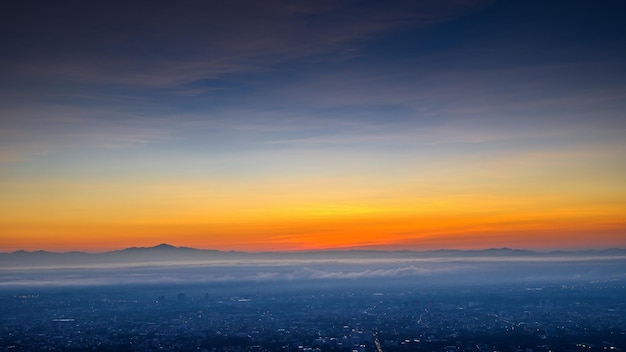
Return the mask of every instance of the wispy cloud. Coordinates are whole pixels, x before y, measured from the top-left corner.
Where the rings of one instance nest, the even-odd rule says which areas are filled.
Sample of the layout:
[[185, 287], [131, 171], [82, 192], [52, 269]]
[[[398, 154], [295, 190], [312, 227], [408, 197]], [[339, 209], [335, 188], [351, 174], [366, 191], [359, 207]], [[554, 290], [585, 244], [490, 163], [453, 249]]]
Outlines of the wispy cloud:
[[[0, 147], [5, 151], [3, 160], [7, 162], [29, 157], [53, 154], [60, 151], [69, 150], [101, 148], [109, 149], [126, 148], [164, 140], [172, 138], [172, 125], [171, 121], [155, 118], [148, 119], [136, 116], [129, 118], [123, 118], [133, 113], [127, 113], [120, 115], [117, 111], [110, 113], [100, 108], [78, 108], [70, 106], [49, 105], [23, 109], [0, 109], [0, 112], [7, 118], [2, 122], [3, 130], [0, 134], [1, 138]], [[110, 116], [116, 116], [109, 120]]]
[[[92, 4], [88, 7], [80, 3], [70, 3], [53, 7], [22, 8], [16, 5], [11, 10], [17, 19], [25, 10], [33, 21], [29, 23], [12, 23], [12, 29], [25, 36], [36, 33], [36, 37], [28, 38], [32, 50], [50, 51], [50, 46], [59, 45], [54, 55], [42, 59], [33, 57], [3, 60], [3, 65], [7, 70], [34, 77], [45, 77], [103, 84], [110, 83], [157, 87], [173, 87], [199, 79], [213, 79], [227, 74], [257, 70], [298, 58], [314, 58], [318, 60], [330, 54], [327, 59], [334, 60], [343, 55], [352, 56], [358, 53], [358, 41], [384, 31], [398, 27], [428, 25], [450, 19], [470, 11], [481, 4], [471, 2], [460, 4], [454, 1], [428, 2], [394, 1], [394, 6], [359, 1], [306, 3], [283, 1], [260, 2], [243, 0], [208, 4], [202, 6], [136, 3], [131, 5], [113, 2], [94, 10]], [[94, 24], [93, 28], [81, 27], [84, 20]], [[107, 31], [96, 30], [99, 25], [107, 26]], [[18, 51], [11, 54], [18, 57], [23, 53]]]

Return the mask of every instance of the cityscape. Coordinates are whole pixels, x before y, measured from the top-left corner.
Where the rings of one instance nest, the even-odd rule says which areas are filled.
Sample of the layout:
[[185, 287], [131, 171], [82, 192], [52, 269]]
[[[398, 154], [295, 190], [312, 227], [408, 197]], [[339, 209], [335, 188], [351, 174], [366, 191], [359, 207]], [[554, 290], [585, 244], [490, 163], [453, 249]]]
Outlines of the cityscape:
[[[0, 349], [10, 351], [346, 351], [354, 352], [409, 351], [476, 352], [623, 351], [626, 346], [626, 260], [623, 251], [540, 253], [523, 251], [515, 258], [508, 249], [469, 252], [452, 251], [414, 252], [223, 253], [212, 251], [196, 251], [194, 264], [176, 262], [188, 257], [190, 249], [161, 245], [155, 247], [129, 249], [131, 256], [124, 257], [118, 252], [82, 255], [83, 264], [67, 259], [78, 254], [57, 254], [56, 260], [66, 261], [66, 268], [49, 269], [51, 263], [38, 267], [31, 266], [42, 253], [13, 253], [0, 256], [5, 269], [0, 274], [5, 285], [0, 290]], [[102, 271], [107, 263], [89, 264], [95, 257], [101, 261], [114, 259], [116, 266]], [[148, 260], [151, 255], [152, 261], [127, 263], [121, 260], [139, 257]], [[359, 260], [366, 255], [380, 259]]]
[[381, 285], [371, 282], [306, 282], [285, 284], [247, 283], [212, 285], [113, 287], [96, 287], [61, 289], [7, 290], [1, 291], [0, 348], [7, 351], [359, 351], [469, 351], [622, 351], [626, 345], [626, 287], [623, 281], [616, 281], [533, 286], [515, 285], [460, 286], [442, 285], [431, 286], [426, 282], [385, 282]]

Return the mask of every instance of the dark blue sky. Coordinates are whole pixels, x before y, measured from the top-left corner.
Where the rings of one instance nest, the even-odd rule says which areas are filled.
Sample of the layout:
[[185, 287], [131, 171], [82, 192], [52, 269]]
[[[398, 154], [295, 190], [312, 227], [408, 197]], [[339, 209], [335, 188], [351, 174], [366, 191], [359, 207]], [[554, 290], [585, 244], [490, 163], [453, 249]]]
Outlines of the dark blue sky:
[[[613, 88], [623, 80], [625, 56], [623, 6], [620, 2], [556, 1], [493, 2], [449, 1], [438, 2], [400, 1], [257, 2], [253, 1], [216, 2], [60, 2], [8, 2], [2, 5], [2, 78], [3, 106], [20, 105], [30, 101], [65, 106], [89, 106], [112, 103], [130, 105], [133, 109], [152, 108], [191, 111], [227, 109], [235, 105], [281, 110], [286, 104], [276, 96], [315, 84], [318, 79], [328, 85], [318, 88], [332, 91], [333, 83], [324, 81], [336, 76], [346, 83], [373, 85], [382, 77], [380, 89], [395, 95], [403, 94], [392, 84], [434, 85], [452, 75], [458, 75], [454, 83], [472, 83], [466, 75], [480, 75], [503, 69], [502, 80], [490, 76], [474, 83], [490, 92], [515, 91], [528, 95], [533, 82], [539, 82], [549, 95], [557, 95], [578, 85]], [[406, 105], [382, 96], [377, 105]], [[290, 107], [308, 109], [311, 104], [295, 101]], [[368, 98], [373, 92], [360, 92], [356, 95]], [[358, 105], [362, 102], [348, 102], [344, 105]], [[555, 76], [545, 78], [545, 70]]]

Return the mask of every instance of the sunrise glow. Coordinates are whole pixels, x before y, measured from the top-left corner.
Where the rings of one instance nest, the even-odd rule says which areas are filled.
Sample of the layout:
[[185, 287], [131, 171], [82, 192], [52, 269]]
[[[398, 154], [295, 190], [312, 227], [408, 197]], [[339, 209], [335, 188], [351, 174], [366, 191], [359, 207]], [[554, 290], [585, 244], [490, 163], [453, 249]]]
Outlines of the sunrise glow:
[[[12, 41], [0, 64], [0, 250], [101, 251], [162, 243], [208, 249], [252, 251], [287, 251], [329, 249], [529, 248], [537, 250], [626, 247], [626, 94], [623, 38], [610, 21], [577, 22], [587, 9], [527, 11], [512, 4], [473, 2], [428, 5], [402, 3], [396, 13], [375, 6], [336, 4], [285, 7], [277, 3], [233, 8], [169, 9], [154, 3], [148, 10], [131, 6], [120, 13], [54, 9], [62, 18], [56, 22], [44, 9], [13, 15], [30, 21], [3, 22]], [[576, 34], [580, 27], [590, 29], [587, 36]], [[532, 20], [509, 20], [528, 15]]]

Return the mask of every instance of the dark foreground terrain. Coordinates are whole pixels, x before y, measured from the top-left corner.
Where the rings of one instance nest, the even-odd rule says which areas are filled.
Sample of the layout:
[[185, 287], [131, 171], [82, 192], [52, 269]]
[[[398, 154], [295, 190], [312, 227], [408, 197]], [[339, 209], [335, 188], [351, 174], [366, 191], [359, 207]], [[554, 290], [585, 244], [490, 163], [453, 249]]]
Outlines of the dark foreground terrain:
[[480, 284], [430, 283], [427, 278], [406, 277], [391, 279], [333, 279], [256, 282], [252, 281], [191, 284], [15, 287], [0, 289], [0, 349], [10, 351], [277, 351], [604, 351], [621, 351], [626, 345], [626, 283], [620, 279], [589, 282], [575, 280], [561, 283], [533, 283]]

